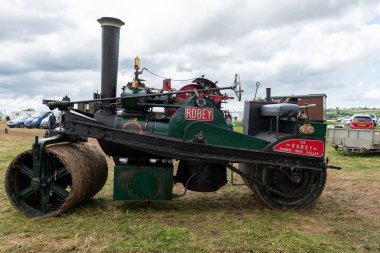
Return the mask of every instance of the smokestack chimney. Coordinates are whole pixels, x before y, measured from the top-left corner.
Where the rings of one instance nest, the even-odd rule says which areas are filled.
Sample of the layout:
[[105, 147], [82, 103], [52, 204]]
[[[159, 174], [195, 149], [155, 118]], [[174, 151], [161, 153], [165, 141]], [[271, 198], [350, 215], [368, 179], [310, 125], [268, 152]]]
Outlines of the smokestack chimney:
[[266, 97], [265, 101], [269, 103], [271, 102], [271, 88], [266, 88]]
[[124, 25], [125, 23], [119, 19], [110, 17], [103, 17], [97, 20], [101, 24], [102, 30], [102, 56], [101, 79], [101, 98], [109, 98], [116, 97], [117, 78], [118, 66], [119, 47], [120, 27]]

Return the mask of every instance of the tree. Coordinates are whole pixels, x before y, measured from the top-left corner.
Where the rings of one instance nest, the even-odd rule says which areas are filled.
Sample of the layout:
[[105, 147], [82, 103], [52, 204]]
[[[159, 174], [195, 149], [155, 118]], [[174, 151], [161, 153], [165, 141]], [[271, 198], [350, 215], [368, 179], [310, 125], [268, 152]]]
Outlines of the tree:
[[340, 115], [340, 111], [339, 107], [336, 107], [336, 114], [339, 115]]
[[28, 109], [24, 109], [23, 111], [28, 112], [33, 112], [36, 110], [33, 108], [26, 108]]

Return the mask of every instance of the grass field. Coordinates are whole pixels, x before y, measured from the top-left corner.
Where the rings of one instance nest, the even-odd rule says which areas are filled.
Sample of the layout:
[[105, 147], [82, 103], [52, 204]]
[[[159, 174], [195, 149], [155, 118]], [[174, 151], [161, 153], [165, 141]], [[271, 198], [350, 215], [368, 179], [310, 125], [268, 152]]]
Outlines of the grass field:
[[344, 116], [351, 116], [355, 114], [373, 114], [377, 116], [377, 118], [380, 118], [380, 109], [374, 109], [376, 108], [370, 109], [364, 109], [346, 108], [340, 108], [338, 111], [337, 108], [328, 108], [326, 112], [327, 119], [329, 119]]
[[[43, 136], [43, 130], [10, 129], [9, 134], [4, 134], [4, 123], [0, 123], [0, 252], [380, 252], [380, 155], [353, 155], [335, 152], [332, 148], [327, 148], [327, 155], [332, 163], [341, 165], [344, 169], [340, 171], [329, 170], [326, 189], [314, 209], [305, 211], [280, 211], [266, 209], [254, 198], [251, 191], [245, 186], [233, 186], [229, 183], [216, 193], [201, 193], [189, 192], [183, 197], [170, 202], [150, 203], [136, 203], [116, 202], [112, 201], [112, 189], [113, 179], [112, 164], [109, 159], [109, 177], [105, 187], [90, 201], [58, 217], [39, 219], [26, 218], [11, 206], [4, 193], [4, 175], [9, 162], [20, 152], [30, 147], [35, 135]], [[184, 189], [177, 185], [173, 191], [180, 194]]]

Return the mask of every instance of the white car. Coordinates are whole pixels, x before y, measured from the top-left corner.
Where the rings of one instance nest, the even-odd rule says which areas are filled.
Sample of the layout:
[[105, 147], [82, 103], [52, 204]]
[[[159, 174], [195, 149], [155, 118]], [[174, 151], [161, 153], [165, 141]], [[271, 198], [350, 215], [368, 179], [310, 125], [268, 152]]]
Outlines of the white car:
[[[46, 117], [41, 121], [40, 128], [43, 128], [48, 129], [49, 127], [49, 117], [50, 115]], [[54, 113], [54, 114], [56, 118], [56, 126], [59, 126], [61, 121], [61, 112], [59, 111], [55, 112]]]
[[342, 129], [346, 127], [343, 125], [328, 125], [327, 128], [332, 129], [337, 128]]
[[376, 127], [378, 123], [378, 120], [375, 114], [369, 114], [369, 115], [373, 121], [375, 125]]
[[346, 124], [350, 124], [350, 123], [352, 120], [352, 116], [348, 116], [350, 117], [346, 117], [341, 120], [341, 123]]

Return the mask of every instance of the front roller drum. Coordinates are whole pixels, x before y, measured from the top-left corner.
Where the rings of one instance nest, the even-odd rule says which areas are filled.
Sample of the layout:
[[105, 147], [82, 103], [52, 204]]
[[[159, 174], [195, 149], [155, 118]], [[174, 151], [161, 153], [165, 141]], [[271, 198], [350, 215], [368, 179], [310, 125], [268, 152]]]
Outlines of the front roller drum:
[[10, 164], [7, 170], [5, 180], [5, 187], [6, 193], [12, 205], [22, 213], [30, 217], [47, 216], [55, 216], [60, 214], [80, 203], [87, 200], [99, 192], [106, 182], [108, 171], [107, 164], [105, 158], [95, 147], [81, 143], [66, 143], [47, 146], [45, 150], [41, 179], [36, 184], [35, 174], [33, 170], [33, 161], [32, 150], [25, 151], [17, 156]]
[[243, 178], [245, 183], [258, 197], [260, 201], [269, 208], [278, 209], [309, 209], [313, 207], [323, 191], [327, 177], [326, 168], [314, 169], [293, 168], [259, 164], [240, 164], [239, 169], [244, 172], [247, 178]]

